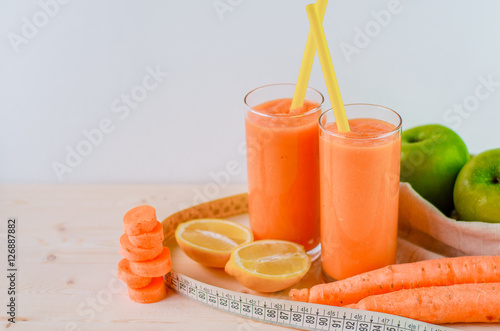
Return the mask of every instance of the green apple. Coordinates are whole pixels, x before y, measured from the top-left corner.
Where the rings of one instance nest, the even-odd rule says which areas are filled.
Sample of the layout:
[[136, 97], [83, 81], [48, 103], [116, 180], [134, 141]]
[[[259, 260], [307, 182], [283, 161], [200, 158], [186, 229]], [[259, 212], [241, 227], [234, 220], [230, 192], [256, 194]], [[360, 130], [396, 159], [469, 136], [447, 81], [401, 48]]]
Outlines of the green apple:
[[463, 168], [460, 172], [455, 183], [454, 196], [455, 208], [461, 220], [500, 223], [500, 148], [484, 152], [472, 158]]
[[453, 192], [456, 178], [459, 172], [469, 159], [469, 154], [466, 145], [457, 133], [450, 129], [441, 125], [434, 124], [416, 127], [402, 132], [401, 161], [401, 169], [400, 180], [403, 182], [409, 182], [413, 188], [424, 198], [430, 202], [444, 213], [448, 215], [453, 210]]

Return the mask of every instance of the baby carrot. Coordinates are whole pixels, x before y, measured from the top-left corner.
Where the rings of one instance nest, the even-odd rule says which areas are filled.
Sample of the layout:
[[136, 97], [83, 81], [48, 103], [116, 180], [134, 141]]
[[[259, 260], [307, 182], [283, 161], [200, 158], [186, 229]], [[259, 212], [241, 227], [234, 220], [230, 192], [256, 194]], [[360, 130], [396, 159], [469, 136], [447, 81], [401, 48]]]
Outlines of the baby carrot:
[[137, 235], [129, 235], [128, 238], [131, 244], [139, 248], [145, 248], [147, 249], [156, 247], [162, 244], [164, 237], [163, 232], [163, 228], [161, 223], [157, 221], [155, 226], [152, 231], [147, 232]]
[[135, 289], [129, 287], [128, 290], [129, 298], [133, 301], [140, 303], [152, 303], [160, 301], [166, 297], [167, 293], [167, 289], [162, 277], [157, 277], [152, 280], [150, 284], [146, 286], [141, 288]]
[[147, 286], [152, 281], [152, 277], [144, 277], [134, 274], [130, 269], [129, 261], [126, 259], [122, 259], [118, 265], [117, 278], [123, 281], [128, 287], [133, 288], [139, 288]]
[[289, 296], [292, 300], [297, 301], [308, 302], [309, 300], [310, 295], [310, 291], [308, 288], [304, 288], [302, 289], [291, 289], [289, 292]]
[[500, 283], [484, 283], [480, 284], [463, 284], [410, 289], [366, 297], [354, 305], [348, 305], [353, 308], [387, 313], [410, 318], [430, 323], [441, 324], [447, 323], [500, 322]]
[[161, 242], [155, 247], [147, 249], [143, 248], [139, 248], [132, 245], [129, 240], [127, 235], [123, 234], [120, 238], [119, 253], [125, 258], [131, 261], [142, 261], [151, 260], [158, 256], [162, 251], [163, 247]]
[[145, 232], [151, 231], [157, 224], [156, 212], [154, 208], [150, 206], [146, 205], [142, 205], [134, 208], [128, 211], [125, 215], [123, 219], [123, 224], [124, 232], [129, 235], [139, 235]]
[[313, 286], [309, 291], [293, 289], [288, 293], [293, 300], [339, 306], [355, 303], [368, 296], [396, 291], [403, 289], [471, 283], [485, 283], [500, 282], [500, 256], [466, 256], [462, 257], [437, 259], [389, 266], [368, 272], [335, 282]]

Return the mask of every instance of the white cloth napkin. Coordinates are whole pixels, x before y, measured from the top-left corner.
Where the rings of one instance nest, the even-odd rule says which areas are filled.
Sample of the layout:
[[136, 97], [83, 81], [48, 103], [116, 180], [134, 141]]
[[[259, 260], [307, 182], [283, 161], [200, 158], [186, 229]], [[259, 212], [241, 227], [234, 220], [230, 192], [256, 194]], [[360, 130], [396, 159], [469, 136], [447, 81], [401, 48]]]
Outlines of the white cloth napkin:
[[500, 255], [500, 223], [491, 223], [460, 221], [447, 217], [431, 204], [414, 191], [409, 183], [400, 183], [399, 219], [398, 232], [398, 263], [402, 263], [444, 257], [451, 257], [469, 255]]

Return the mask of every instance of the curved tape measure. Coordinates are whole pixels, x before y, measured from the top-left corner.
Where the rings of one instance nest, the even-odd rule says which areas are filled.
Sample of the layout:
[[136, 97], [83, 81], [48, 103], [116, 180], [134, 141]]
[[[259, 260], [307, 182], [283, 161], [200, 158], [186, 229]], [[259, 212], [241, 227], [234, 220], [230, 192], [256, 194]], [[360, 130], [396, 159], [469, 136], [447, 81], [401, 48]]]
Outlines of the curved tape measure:
[[[339, 307], [262, 297], [224, 289], [198, 281], [173, 270], [165, 278], [167, 285], [178, 293], [188, 298], [213, 308], [239, 316], [262, 322], [301, 329], [314, 330], [347, 331], [438, 331], [457, 330], [452, 328], [439, 326], [393, 315]], [[234, 216], [248, 212], [248, 194], [244, 193], [204, 203], [178, 212], [168, 217], [162, 222], [165, 238], [168, 238], [175, 233], [175, 229], [180, 223], [197, 218], [224, 218]]]

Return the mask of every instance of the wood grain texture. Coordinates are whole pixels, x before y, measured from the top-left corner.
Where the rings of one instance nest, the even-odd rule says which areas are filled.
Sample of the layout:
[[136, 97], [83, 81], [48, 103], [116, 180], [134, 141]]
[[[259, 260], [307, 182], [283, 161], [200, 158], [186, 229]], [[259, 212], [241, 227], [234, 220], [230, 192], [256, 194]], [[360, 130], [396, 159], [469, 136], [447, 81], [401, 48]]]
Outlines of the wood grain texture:
[[[215, 330], [285, 330], [285, 328], [252, 321], [212, 309], [185, 298], [171, 291], [166, 300], [153, 304], [138, 304], [128, 300], [126, 287], [116, 277], [117, 263], [121, 258], [118, 252], [118, 241], [123, 232], [122, 218], [126, 211], [138, 205], [149, 204], [155, 207], [160, 221], [180, 210], [202, 202], [199, 193], [205, 186], [181, 185], [1, 185], [0, 190], [0, 213], [3, 220], [0, 230], [1, 248], [1, 265], [4, 271], [6, 266], [5, 240], [6, 236], [6, 218], [13, 216], [18, 217], [18, 267], [17, 324], [10, 325], [4, 312], [0, 313], [0, 327], [15, 330]], [[221, 189], [207, 200], [245, 192], [246, 185], [231, 185]], [[498, 330], [500, 326], [466, 325], [454, 326], [466, 330]], [[7, 302], [6, 292], [1, 290], [0, 305]], [[1, 277], [0, 288], [5, 290], [8, 279]]]

